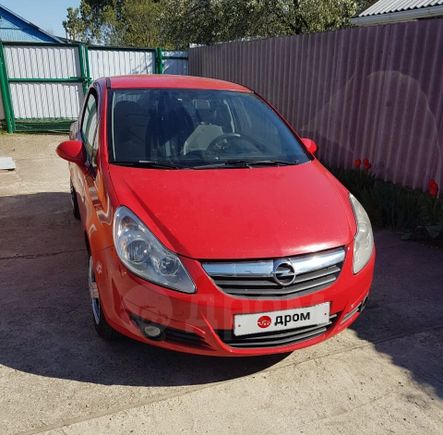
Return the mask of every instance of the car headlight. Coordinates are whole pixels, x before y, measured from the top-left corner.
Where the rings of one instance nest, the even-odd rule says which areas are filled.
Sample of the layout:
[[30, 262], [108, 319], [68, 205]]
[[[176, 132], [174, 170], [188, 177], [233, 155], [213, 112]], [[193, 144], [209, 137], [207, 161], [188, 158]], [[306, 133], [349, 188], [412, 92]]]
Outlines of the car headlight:
[[374, 242], [371, 224], [368, 216], [364, 208], [354, 196], [350, 194], [350, 200], [355, 216], [357, 227], [357, 231], [354, 238], [353, 261], [353, 272], [358, 273], [368, 262], [371, 256], [374, 246]]
[[186, 293], [194, 293], [196, 289], [193, 282], [178, 256], [163, 246], [134, 213], [124, 206], [120, 206], [116, 211], [114, 216], [113, 233], [114, 245], [119, 258], [128, 269], [142, 278], [162, 286]]

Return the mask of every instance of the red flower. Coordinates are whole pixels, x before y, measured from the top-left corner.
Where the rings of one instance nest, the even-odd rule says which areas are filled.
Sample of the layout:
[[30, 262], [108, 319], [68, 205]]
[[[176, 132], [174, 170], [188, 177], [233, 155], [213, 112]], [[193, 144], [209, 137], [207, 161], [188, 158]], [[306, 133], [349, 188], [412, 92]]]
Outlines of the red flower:
[[436, 183], [435, 179], [431, 179], [428, 184], [428, 192], [431, 196], [436, 197], [438, 196], [439, 187], [437, 181]]
[[363, 161], [364, 168], [366, 169], [370, 169], [372, 166], [370, 162], [366, 157]]
[[360, 159], [356, 159], [354, 162], [354, 167], [358, 169], [359, 169], [361, 165], [361, 161]]

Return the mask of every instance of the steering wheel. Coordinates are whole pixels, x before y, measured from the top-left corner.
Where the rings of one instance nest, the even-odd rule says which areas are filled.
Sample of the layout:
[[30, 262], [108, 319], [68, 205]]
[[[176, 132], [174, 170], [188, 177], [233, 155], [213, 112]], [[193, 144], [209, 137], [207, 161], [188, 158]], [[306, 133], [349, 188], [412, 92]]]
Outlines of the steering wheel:
[[229, 132], [231, 133], [224, 133], [217, 137], [212, 140], [209, 144], [206, 151], [213, 154], [218, 154], [221, 152], [226, 152], [228, 148], [232, 146], [230, 143], [222, 144], [223, 141], [227, 139], [242, 139], [247, 141], [252, 144], [257, 149], [257, 142], [251, 138], [245, 135], [239, 133], [235, 133]]

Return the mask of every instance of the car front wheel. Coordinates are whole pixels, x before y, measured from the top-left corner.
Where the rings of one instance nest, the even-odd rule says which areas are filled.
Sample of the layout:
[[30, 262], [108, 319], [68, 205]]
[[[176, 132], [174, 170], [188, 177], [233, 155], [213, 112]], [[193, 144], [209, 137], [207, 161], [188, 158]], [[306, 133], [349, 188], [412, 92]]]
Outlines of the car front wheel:
[[88, 282], [89, 290], [91, 301], [91, 305], [94, 325], [96, 330], [97, 334], [104, 339], [109, 340], [114, 340], [120, 337], [120, 334], [111, 327], [106, 320], [101, 306], [99, 292], [95, 277], [92, 255], [89, 256], [88, 275]]
[[77, 199], [76, 192], [72, 184], [72, 180], [70, 183], [70, 190], [71, 200], [72, 210], [74, 217], [78, 220], [80, 220], [80, 213]]

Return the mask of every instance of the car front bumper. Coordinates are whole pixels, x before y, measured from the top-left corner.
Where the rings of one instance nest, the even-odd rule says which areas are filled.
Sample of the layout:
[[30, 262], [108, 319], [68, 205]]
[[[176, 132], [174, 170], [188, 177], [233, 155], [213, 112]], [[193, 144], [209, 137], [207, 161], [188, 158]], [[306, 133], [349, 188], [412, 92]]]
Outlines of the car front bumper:
[[[359, 273], [354, 275], [352, 271], [352, 251], [348, 248], [340, 275], [334, 283], [325, 289], [303, 296], [286, 299], [257, 299], [234, 297], [226, 294], [216, 286], [203, 269], [200, 262], [186, 258], [180, 258], [196, 283], [197, 293], [187, 294], [161, 287], [140, 278], [128, 271], [118, 258], [113, 247], [94, 254], [96, 278], [100, 294], [102, 307], [108, 322], [113, 328], [125, 335], [142, 342], [177, 351], [214, 356], [254, 356], [289, 352], [321, 342], [338, 333], [350, 325], [360, 314], [368, 296], [372, 280], [375, 261], [375, 249], [369, 262]], [[313, 306], [324, 302], [330, 302], [330, 324], [315, 325], [307, 330], [303, 328], [282, 334], [276, 339], [272, 334], [269, 338], [264, 335], [248, 344], [243, 338], [234, 337], [232, 331], [235, 314], [261, 313]], [[164, 329], [159, 339], [147, 338], [142, 329], [149, 323]]]

